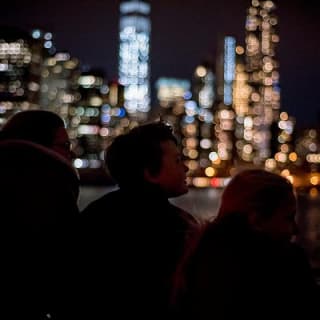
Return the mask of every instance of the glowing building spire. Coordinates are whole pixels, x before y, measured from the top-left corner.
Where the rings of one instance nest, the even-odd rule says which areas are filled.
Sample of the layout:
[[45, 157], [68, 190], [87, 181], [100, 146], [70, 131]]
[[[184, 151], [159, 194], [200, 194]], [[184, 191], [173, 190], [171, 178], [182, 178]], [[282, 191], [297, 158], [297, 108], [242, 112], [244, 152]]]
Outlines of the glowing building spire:
[[123, 1], [120, 5], [120, 36], [119, 59], [119, 83], [125, 87], [124, 97], [125, 99], [125, 107], [129, 113], [146, 112], [150, 110], [150, 71], [149, 56], [151, 24], [149, 16], [150, 10], [150, 5], [145, 1], [134, 0], [132, 1]]

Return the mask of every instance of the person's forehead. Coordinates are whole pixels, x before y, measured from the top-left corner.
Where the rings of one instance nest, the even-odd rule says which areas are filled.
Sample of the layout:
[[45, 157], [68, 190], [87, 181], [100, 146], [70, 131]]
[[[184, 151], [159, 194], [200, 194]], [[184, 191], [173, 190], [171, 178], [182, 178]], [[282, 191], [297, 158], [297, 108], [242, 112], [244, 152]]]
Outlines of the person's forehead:
[[177, 146], [174, 141], [170, 140], [166, 140], [161, 142], [161, 148], [164, 154], [172, 154], [177, 155], [175, 154], [180, 154], [179, 150]]

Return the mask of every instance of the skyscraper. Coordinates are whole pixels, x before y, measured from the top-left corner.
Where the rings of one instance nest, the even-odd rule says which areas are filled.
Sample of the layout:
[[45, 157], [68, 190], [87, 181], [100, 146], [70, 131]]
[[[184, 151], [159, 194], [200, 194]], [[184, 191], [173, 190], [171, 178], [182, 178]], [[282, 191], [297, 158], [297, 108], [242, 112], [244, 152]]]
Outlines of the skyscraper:
[[225, 36], [219, 43], [216, 71], [217, 75], [217, 98], [215, 107], [214, 118], [215, 125], [214, 129], [215, 139], [213, 146], [213, 152], [210, 153], [210, 158], [213, 168], [217, 171], [219, 175], [228, 176], [233, 161], [234, 151], [234, 127], [235, 113], [232, 106], [233, 102], [233, 84], [235, 77], [235, 67], [236, 63], [235, 56], [236, 52], [235, 51], [236, 39], [231, 36]]
[[71, 118], [73, 118], [74, 108], [78, 100], [80, 99], [78, 91], [78, 84], [77, 82], [80, 74], [79, 65], [79, 60], [73, 57], [72, 58], [68, 52], [57, 52], [56, 54], [43, 60], [41, 75], [40, 96], [40, 104], [41, 108], [52, 111], [60, 115], [64, 119], [71, 139], [76, 139], [76, 133], [71, 122]]
[[150, 42], [151, 24], [149, 16], [150, 12], [150, 5], [146, 1], [134, 0], [129, 1], [123, 1], [120, 5], [120, 27], [119, 66], [119, 83], [125, 87], [124, 97], [125, 99], [125, 107], [129, 114], [134, 114], [138, 112], [147, 113], [150, 109], [150, 67], [149, 60]]
[[276, 46], [279, 41], [279, 37], [276, 32], [277, 18], [274, 13], [275, 5], [273, 1], [264, 1], [252, 0], [247, 13], [246, 26], [246, 47], [245, 51], [246, 57], [246, 69], [248, 76], [248, 83], [251, 88], [251, 93], [249, 99], [249, 107], [248, 114], [245, 120], [248, 123], [252, 123], [252, 134], [248, 138], [251, 142], [253, 152], [252, 159], [255, 164], [263, 164], [265, 160], [272, 156], [271, 147], [271, 125], [279, 119], [280, 97], [278, 63], [275, 52]]
[[47, 42], [45, 38], [50, 33], [44, 33], [39, 30], [33, 30], [31, 35], [25, 31], [11, 27], [2, 27], [0, 33], [0, 126], [5, 123], [8, 117], [17, 112], [22, 110], [35, 109], [39, 109], [39, 98], [40, 86], [41, 66], [44, 58], [49, 54]]
[[77, 140], [74, 144], [74, 151], [77, 157], [74, 163], [77, 168], [84, 168], [88, 167], [93, 168], [99, 168], [101, 165], [101, 154], [102, 150], [101, 145], [101, 141], [104, 137], [103, 130], [101, 133], [101, 122], [104, 123], [107, 119], [103, 116], [102, 111], [107, 101], [108, 88], [104, 81], [104, 72], [98, 69], [99, 70], [90, 70], [81, 73], [80, 77], [78, 78], [79, 92], [79, 101], [77, 101], [76, 107], [70, 124], [72, 128], [77, 130]]

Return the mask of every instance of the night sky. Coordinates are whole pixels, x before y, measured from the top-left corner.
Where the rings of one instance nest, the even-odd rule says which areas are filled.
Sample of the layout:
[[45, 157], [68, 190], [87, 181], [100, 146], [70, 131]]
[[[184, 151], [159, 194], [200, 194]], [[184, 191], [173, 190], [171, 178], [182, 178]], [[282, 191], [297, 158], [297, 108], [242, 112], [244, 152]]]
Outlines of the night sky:
[[[217, 42], [220, 36], [229, 35], [236, 36], [238, 44], [244, 44], [246, 11], [251, 0], [151, 0], [152, 37], [151, 42], [151, 61], [152, 83], [161, 76], [191, 79], [195, 66], [208, 57], [215, 59]], [[66, 0], [58, 0], [8, 1], [4, 0], [1, 5], [0, 16], [0, 23], [18, 27], [28, 30], [35, 26], [53, 32], [57, 49], [70, 51], [71, 55], [79, 58], [83, 65], [104, 69], [108, 79], [117, 78], [118, 29], [119, 11], [119, 1], [97, 0], [84, 1]], [[280, 69], [281, 103], [283, 110], [296, 117], [298, 127], [319, 126], [320, 120], [320, 83], [319, 79], [320, 69], [320, 1], [312, 0], [279, 0], [275, 2], [278, 6], [280, 44], [277, 50]]]

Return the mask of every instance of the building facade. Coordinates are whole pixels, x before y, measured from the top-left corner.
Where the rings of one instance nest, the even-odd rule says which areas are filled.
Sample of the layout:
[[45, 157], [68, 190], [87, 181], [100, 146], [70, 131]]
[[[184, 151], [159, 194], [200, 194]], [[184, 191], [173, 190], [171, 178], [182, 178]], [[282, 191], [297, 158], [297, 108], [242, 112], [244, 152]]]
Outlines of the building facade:
[[120, 39], [119, 50], [119, 83], [125, 87], [124, 93], [125, 103], [124, 105], [129, 114], [146, 113], [150, 110], [150, 60], [149, 62], [150, 46], [151, 22], [149, 17], [150, 11], [150, 4], [145, 1], [134, 0], [132, 1], [123, 1], [120, 5], [120, 31], [119, 35]]
[[248, 137], [252, 150], [250, 157], [253, 163], [257, 165], [264, 164], [265, 160], [273, 156], [271, 148], [271, 130], [272, 124], [278, 122], [280, 105], [279, 70], [278, 72], [279, 64], [276, 57], [276, 48], [279, 41], [277, 30], [278, 19], [274, 12], [276, 7], [273, 1], [264, 1], [252, 0], [251, 5], [247, 11], [246, 26], [246, 36], [245, 40], [246, 44], [245, 50], [246, 62], [246, 71], [248, 75], [248, 83], [251, 89], [249, 100], [249, 109], [245, 122], [252, 124], [252, 130], [250, 134], [248, 131]]

